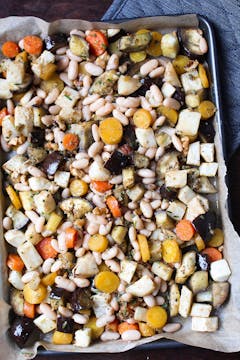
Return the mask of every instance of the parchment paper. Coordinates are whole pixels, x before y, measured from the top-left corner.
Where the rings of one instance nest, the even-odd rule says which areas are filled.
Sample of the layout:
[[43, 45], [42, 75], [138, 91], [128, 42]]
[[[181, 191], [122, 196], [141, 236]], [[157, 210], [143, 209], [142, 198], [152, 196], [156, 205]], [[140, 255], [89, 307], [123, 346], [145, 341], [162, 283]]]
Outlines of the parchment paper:
[[[108, 343], [97, 343], [92, 345], [88, 348], [81, 349], [72, 345], [66, 346], [58, 346], [45, 342], [37, 342], [33, 348], [25, 349], [21, 351], [8, 340], [6, 333], [8, 326], [8, 314], [9, 306], [6, 301], [8, 296], [7, 273], [5, 265], [6, 251], [3, 238], [2, 229], [0, 229], [1, 233], [0, 252], [0, 262], [2, 278], [0, 285], [0, 344], [1, 358], [11, 360], [30, 359], [35, 356], [39, 345], [43, 345], [47, 350], [77, 352], [110, 352], [110, 353], [126, 351], [138, 345], [164, 338], [172, 339], [186, 344], [226, 352], [233, 352], [240, 351], [240, 297], [239, 278], [240, 272], [239, 268], [240, 260], [240, 238], [234, 230], [229, 218], [226, 206], [227, 192], [225, 181], [226, 168], [222, 152], [221, 142], [218, 131], [216, 126], [217, 134], [215, 138], [217, 157], [219, 164], [219, 178], [218, 182], [219, 194], [219, 203], [225, 236], [224, 254], [229, 263], [232, 271], [232, 275], [230, 279], [231, 287], [231, 295], [227, 304], [219, 310], [220, 323], [220, 327], [218, 331], [214, 333], [201, 333], [191, 331], [191, 318], [183, 321], [184, 326], [180, 331], [174, 334], [167, 334], [165, 333], [130, 343], [119, 340]], [[198, 26], [198, 21], [196, 15], [182, 15], [184, 16], [147, 18], [128, 21], [123, 24], [113, 24], [94, 22], [91, 23], [83, 20], [59, 20], [52, 23], [48, 23], [39, 18], [31, 17], [12, 17], [0, 19], [0, 45], [7, 40], [13, 40], [17, 41], [22, 37], [29, 34], [38, 34], [42, 36], [53, 33], [56, 31], [64, 31], [68, 32], [72, 29], [77, 28], [84, 30], [94, 28], [118, 28], [122, 27], [130, 31], [134, 31], [140, 28], [148, 27], [155, 30], [168, 31], [177, 27], [186, 26]], [[0, 215], [2, 218], [2, 211], [0, 208]], [[176, 320], [182, 322], [181, 318]]]

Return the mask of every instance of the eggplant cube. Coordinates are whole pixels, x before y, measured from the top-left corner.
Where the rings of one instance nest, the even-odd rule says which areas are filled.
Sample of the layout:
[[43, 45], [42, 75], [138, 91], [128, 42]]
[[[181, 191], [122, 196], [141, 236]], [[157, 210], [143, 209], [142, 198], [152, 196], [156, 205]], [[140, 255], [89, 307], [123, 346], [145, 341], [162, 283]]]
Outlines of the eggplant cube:
[[179, 307], [179, 313], [182, 317], [186, 318], [189, 316], [192, 304], [193, 297], [193, 293], [192, 292], [187, 286], [183, 285], [181, 291]]
[[133, 261], [128, 260], [124, 260], [122, 261], [121, 262], [121, 271], [119, 274], [120, 279], [127, 282], [129, 285], [131, 281], [137, 268], [137, 263]]
[[204, 162], [206, 163], [202, 163], [199, 168], [200, 174], [200, 176], [213, 177], [216, 175], [218, 168], [218, 163], [214, 162], [210, 163]]
[[147, 312], [147, 309], [139, 306], [138, 305], [135, 309], [134, 315], [134, 319], [137, 321], [141, 321], [146, 322], [147, 320], [146, 316]]
[[58, 97], [55, 103], [62, 108], [70, 107], [73, 108], [78, 100], [79, 100], [80, 96], [79, 92], [75, 90], [70, 87], [66, 86]]
[[181, 220], [183, 217], [185, 213], [186, 209], [186, 205], [181, 202], [177, 200], [171, 202], [168, 208], [167, 209], [167, 213], [169, 217], [177, 221]]
[[34, 320], [34, 324], [45, 334], [50, 332], [56, 328], [56, 321], [52, 320], [46, 316], [47, 315], [42, 314]]
[[164, 82], [163, 87], [162, 85], [161, 91], [165, 99], [166, 98], [167, 98], [172, 96], [176, 90], [176, 89], [172, 84], [168, 82]]
[[142, 198], [145, 191], [142, 185], [140, 184], [135, 185], [132, 189], [127, 190], [127, 194], [129, 198], [133, 201], [138, 201]]
[[179, 117], [176, 129], [179, 134], [189, 136], [196, 136], [198, 132], [198, 130], [200, 123], [201, 115], [199, 112], [190, 110], [191, 109], [184, 109], [179, 113]]
[[216, 281], [220, 282], [224, 282], [228, 280], [231, 274], [231, 271], [229, 266], [226, 260], [224, 259], [220, 259], [222, 260], [218, 260], [211, 263], [210, 270], [210, 274], [213, 280]]
[[208, 304], [203, 304], [193, 303], [191, 310], [190, 316], [195, 317], [208, 318], [210, 315], [212, 308], [212, 306]]
[[218, 317], [210, 317], [206, 318], [200, 317], [192, 317], [192, 329], [193, 331], [204, 332], [215, 332], [218, 328]]
[[173, 268], [172, 268], [166, 264], [162, 262], [154, 262], [152, 266], [151, 271], [156, 275], [162, 279], [166, 281], [169, 281], [171, 278], [173, 272]]
[[148, 148], [151, 147], [155, 147], [157, 146], [155, 137], [152, 128], [144, 129], [140, 128], [136, 128], [135, 131], [137, 139], [142, 147]]
[[168, 187], [179, 188], [186, 186], [187, 182], [187, 171], [185, 170], [168, 170], [165, 176], [165, 185], [168, 189]]
[[214, 161], [214, 144], [212, 143], [204, 143], [200, 145], [200, 152], [202, 157], [205, 161], [209, 163]]
[[189, 145], [189, 148], [187, 156], [187, 165], [191, 165], [198, 166], [200, 165], [200, 142], [198, 141]]
[[184, 89], [185, 93], [192, 93], [197, 92], [203, 89], [201, 81], [197, 70], [192, 70], [181, 75], [181, 79], [182, 85]]
[[182, 202], [187, 205], [196, 195], [188, 185], [186, 185], [186, 186], [180, 189], [178, 195], [178, 199]]
[[23, 261], [28, 271], [29, 270], [30, 271], [35, 269], [39, 267], [43, 262], [43, 260], [34, 246], [31, 242], [27, 241], [18, 247], [17, 250], [19, 255]]

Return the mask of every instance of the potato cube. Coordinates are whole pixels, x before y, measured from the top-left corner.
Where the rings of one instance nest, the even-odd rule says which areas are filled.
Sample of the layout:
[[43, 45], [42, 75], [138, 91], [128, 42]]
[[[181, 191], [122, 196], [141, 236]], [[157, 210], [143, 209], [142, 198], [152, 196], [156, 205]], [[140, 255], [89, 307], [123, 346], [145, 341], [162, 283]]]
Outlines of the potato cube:
[[193, 136], [197, 135], [201, 117], [201, 113], [188, 109], [183, 109], [179, 114], [178, 122], [176, 128], [177, 132], [182, 135], [191, 136]]
[[137, 321], [141, 321], [145, 322], [147, 321], [146, 317], [147, 311], [147, 309], [139, 306], [138, 305], [135, 309], [134, 315], [134, 319]]
[[75, 334], [75, 341], [74, 345], [79, 347], [83, 347], [84, 348], [89, 346], [91, 341], [91, 329], [89, 328], [84, 328], [86, 329], [81, 329], [76, 331]]
[[33, 270], [39, 267], [43, 262], [43, 260], [34, 246], [31, 242], [28, 241], [24, 243], [17, 248], [17, 251], [19, 255], [23, 261], [28, 271], [29, 270]]
[[68, 186], [68, 185], [70, 178], [70, 172], [64, 171], [57, 171], [54, 176], [54, 182], [59, 186], [63, 188], [67, 188]]
[[213, 162], [214, 160], [214, 144], [212, 143], [204, 143], [200, 145], [200, 152], [203, 159], [207, 162]]
[[161, 91], [164, 97], [164, 98], [171, 97], [174, 93], [176, 90], [176, 89], [173, 85], [168, 82], [164, 82], [163, 87], [162, 85]]
[[189, 315], [191, 308], [192, 304], [193, 294], [191, 290], [189, 290], [187, 286], [183, 285], [182, 289], [181, 290], [180, 300], [179, 307], [179, 313], [182, 317], [187, 318]]
[[199, 166], [200, 164], [200, 142], [198, 141], [189, 145], [189, 148], [187, 156], [187, 163], [188, 165], [192, 165]]
[[208, 272], [206, 271], [202, 271], [196, 271], [191, 277], [189, 281], [189, 284], [194, 294], [195, 294], [206, 289], [207, 289], [209, 283], [208, 278]]
[[215, 281], [224, 282], [228, 280], [231, 274], [231, 271], [229, 266], [226, 260], [224, 259], [220, 259], [222, 260], [218, 260], [211, 263], [210, 268], [210, 274], [213, 280]]
[[154, 274], [158, 276], [162, 279], [166, 281], [169, 281], [171, 278], [173, 272], [173, 268], [172, 268], [166, 264], [162, 262], [154, 262], [152, 266], [151, 270]]
[[80, 96], [79, 92], [75, 90], [70, 87], [66, 86], [58, 97], [56, 101], [54, 103], [62, 108], [70, 107], [73, 108], [80, 97]]
[[208, 163], [204, 162], [206, 163], [202, 163], [199, 168], [200, 176], [214, 177], [216, 175], [218, 168], [218, 163], [214, 162]]
[[47, 315], [42, 314], [33, 321], [36, 326], [45, 334], [49, 332], [50, 332], [56, 328], [56, 321], [52, 320], [46, 316]]
[[165, 183], [166, 187], [182, 188], [182, 187], [186, 186], [187, 182], [187, 171], [185, 170], [168, 170], [165, 176]]
[[116, 225], [118, 226], [114, 226], [114, 228], [112, 230], [111, 235], [113, 239], [116, 243], [120, 245], [122, 244], [124, 240], [128, 230], [127, 227], [122, 226], [120, 225]]
[[193, 331], [206, 332], [215, 332], [218, 328], [218, 317], [210, 317], [206, 318], [196, 317], [192, 317], [192, 329]]
[[169, 217], [173, 219], [178, 221], [182, 219], [185, 213], [186, 209], [186, 205], [181, 202], [177, 200], [173, 200], [175, 201], [172, 201], [167, 209], [167, 213]]
[[205, 318], [209, 317], [212, 309], [212, 306], [208, 304], [205, 304], [193, 303], [191, 310], [190, 316], [195, 317], [201, 317]]
[[181, 75], [181, 80], [185, 93], [197, 92], [201, 90], [202, 90], [202, 84], [197, 70], [191, 70], [193, 71], [189, 71]]
[[126, 281], [129, 285], [131, 281], [137, 268], [137, 263], [134, 261], [126, 260], [122, 260], [121, 263], [121, 271], [119, 274], [120, 279]]
[[187, 185], [186, 186], [180, 189], [178, 195], [178, 199], [182, 202], [187, 205], [196, 195], [192, 189]]

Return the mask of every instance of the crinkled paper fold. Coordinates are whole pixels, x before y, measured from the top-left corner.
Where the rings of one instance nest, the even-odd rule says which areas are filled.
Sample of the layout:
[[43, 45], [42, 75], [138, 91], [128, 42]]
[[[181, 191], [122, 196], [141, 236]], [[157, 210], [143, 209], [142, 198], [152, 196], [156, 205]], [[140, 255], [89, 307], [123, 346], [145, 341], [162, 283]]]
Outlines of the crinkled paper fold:
[[[163, 338], [172, 339], [185, 344], [226, 352], [235, 352], [240, 351], [240, 289], [239, 282], [240, 272], [239, 268], [240, 260], [240, 240], [231, 223], [228, 214], [226, 202], [227, 196], [227, 188], [225, 184], [225, 180], [226, 168], [222, 152], [221, 140], [217, 130], [216, 141], [217, 157], [219, 164], [219, 172], [218, 191], [219, 203], [225, 235], [225, 243], [224, 254], [229, 263], [232, 271], [232, 275], [230, 279], [231, 287], [231, 295], [227, 304], [219, 311], [220, 323], [220, 329], [214, 333], [200, 333], [191, 331], [191, 319], [184, 320], [184, 325], [179, 332], [172, 334], [165, 333], [133, 342], [113, 341], [109, 343], [96, 343], [85, 349], [78, 348], [73, 345], [65, 346], [58, 346], [45, 342], [39, 342], [33, 347], [21, 351], [10, 342], [6, 334], [8, 326], [8, 314], [9, 306], [6, 301], [8, 297], [7, 272], [5, 265], [6, 253], [2, 232], [1, 235], [0, 264], [1, 268], [0, 299], [0, 340], [1, 358], [10, 360], [31, 359], [36, 355], [37, 349], [42, 344], [46, 349], [54, 351], [87, 352], [97, 353], [100, 352], [107, 352], [112, 353], [125, 351], [142, 344]], [[35, 17], [11, 17], [0, 19], [0, 44], [7, 40], [18, 40], [24, 36], [30, 34], [38, 34], [42, 36], [59, 31], [68, 32], [72, 29], [77, 28], [84, 30], [95, 28], [122, 27], [130, 31], [134, 31], [138, 29], [146, 27], [157, 30], [168, 30], [183, 26], [198, 26], [198, 18], [194, 15], [145, 18], [127, 21], [122, 24], [114, 24], [95, 22], [89, 22], [81, 20], [60, 20], [50, 23]]]

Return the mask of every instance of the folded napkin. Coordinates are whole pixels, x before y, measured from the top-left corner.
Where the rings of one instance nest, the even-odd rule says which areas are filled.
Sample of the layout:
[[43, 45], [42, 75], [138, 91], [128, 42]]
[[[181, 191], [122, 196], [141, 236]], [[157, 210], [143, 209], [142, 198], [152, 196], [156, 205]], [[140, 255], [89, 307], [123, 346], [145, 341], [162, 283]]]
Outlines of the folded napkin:
[[240, 144], [240, 44], [240, 0], [204, 0], [200, 1], [194, 0], [115, 0], [103, 17], [103, 20], [109, 20], [164, 15], [195, 13], [206, 16], [214, 26], [218, 49], [220, 70], [222, 98], [224, 117], [224, 131], [228, 157], [235, 151]]

